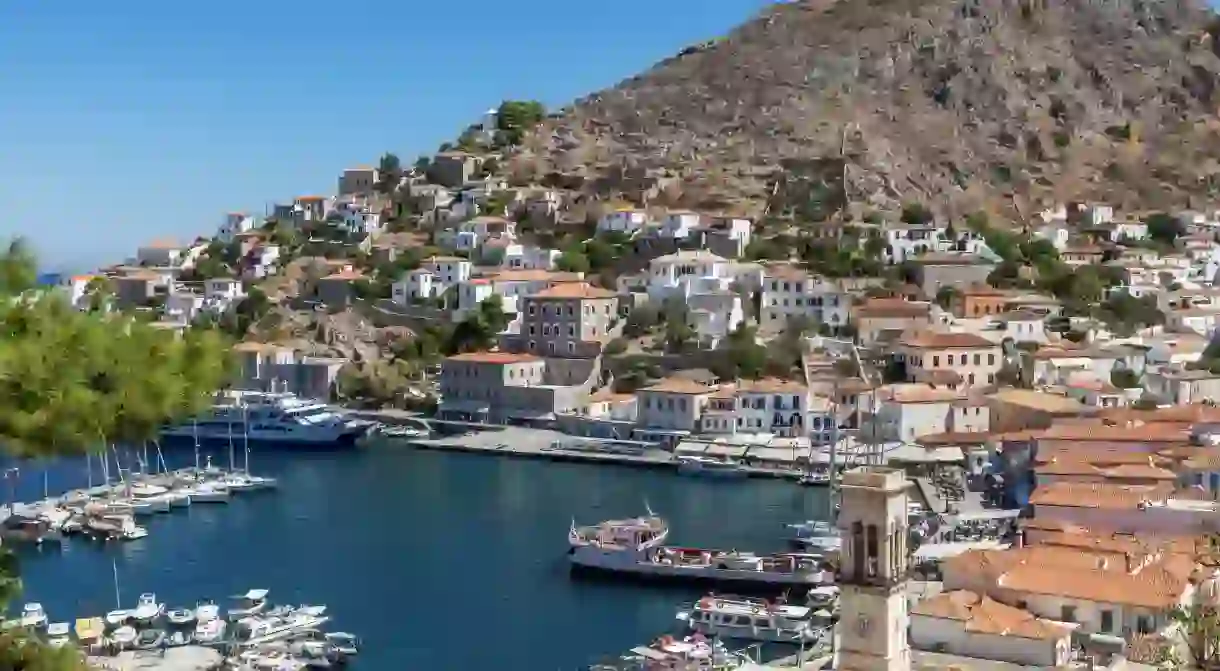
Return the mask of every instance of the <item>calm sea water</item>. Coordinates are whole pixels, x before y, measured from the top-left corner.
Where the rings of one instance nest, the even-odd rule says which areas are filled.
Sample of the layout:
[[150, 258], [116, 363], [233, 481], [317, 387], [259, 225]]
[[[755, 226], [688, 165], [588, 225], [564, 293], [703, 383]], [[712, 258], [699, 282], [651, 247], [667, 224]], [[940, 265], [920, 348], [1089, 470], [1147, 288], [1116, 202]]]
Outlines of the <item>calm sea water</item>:
[[[568, 525], [642, 513], [645, 500], [672, 523], [671, 542], [757, 550], [782, 549], [785, 523], [826, 514], [825, 491], [767, 479], [732, 482], [679, 477], [667, 471], [573, 464], [388, 448], [353, 454], [254, 454], [251, 471], [280, 478], [280, 491], [239, 496], [227, 505], [201, 505], [148, 519], [149, 537], [136, 542], [106, 545], [72, 538], [62, 550], [30, 550], [22, 554], [27, 601], [41, 601], [55, 622], [115, 609], [114, 565], [123, 607], [132, 607], [141, 592], [154, 592], [169, 605], [190, 605], [202, 598], [224, 599], [252, 588], [268, 588], [277, 603], [321, 603], [331, 608], [332, 628], [361, 635], [365, 645], [355, 669], [366, 670], [507, 668], [572, 670], [646, 642], [673, 628], [675, 607], [699, 594], [679, 588], [575, 580], [568, 576], [565, 551]], [[84, 484], [84, 464], [59, 463], [48, 471], [52, 491]], [[42, 470], [27, 463], [16, 488], [19, 501], [37, 498], [43, 490]], [[165, 455], [173, 467], [194, 458], [178, 451]]]

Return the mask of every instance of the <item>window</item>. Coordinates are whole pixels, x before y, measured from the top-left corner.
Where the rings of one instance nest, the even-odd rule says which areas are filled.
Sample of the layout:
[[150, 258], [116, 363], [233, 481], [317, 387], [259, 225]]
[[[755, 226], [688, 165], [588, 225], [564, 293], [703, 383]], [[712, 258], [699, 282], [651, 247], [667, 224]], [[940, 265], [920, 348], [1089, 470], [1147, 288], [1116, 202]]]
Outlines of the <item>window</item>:
[[1076, 615], [1076, 607], [1072, 605], [1063, 605], [1062, 608], [1061, 620], [1065, 622], [1074, 622]]
[[993, 352], [992, 354], [988, 354], [988, 365], [994, 365], [995, 363], [995, 356]]
[[1103, 633], [1107, 633], [1114, 630], [1114, 616], [1113, 611], [1103, 609], [1100, 613], [1100, 628]]
[[529, 327], [529, 335], [533, 337], [536, 333], [536, 326], [531, 324]]
[[574, 325], [569, 325], [568, 328], [568, 337], [574, 337], [576, 336], [575, 327]]
[[935, 367], [939, 366], [939, 356], [933, 356], [933, 364], [931, 364]]
[[977, 366], [981, 364], [981, 355], [977, 353], [973, 355], [973, 363]]
[[532, 340], [531, 339], [528, 343], [528, 348], [531, 352], [536, 350], [536, 341]]
[[531, 303], [528, 308], [528, 313], [532, 316], [536, 314], [536, 306], [532, 303]]
[[574, 352], [574, 343], [568, 341], [567, 345], [567, 349], [569, 354], [575, 353]]
[[1151, 616], [1141, 614], [1137, 616], [1137, 632], [1143, 634], [1153, 633], [1154, 628]]
[[861, 522], [857, 521], [852, 523], [851, 532], [851, 553], [853, 561], [853, 573], [852, 577], [858, 579], [863, 576], [865, 563], [865, 544], [863, 526]]

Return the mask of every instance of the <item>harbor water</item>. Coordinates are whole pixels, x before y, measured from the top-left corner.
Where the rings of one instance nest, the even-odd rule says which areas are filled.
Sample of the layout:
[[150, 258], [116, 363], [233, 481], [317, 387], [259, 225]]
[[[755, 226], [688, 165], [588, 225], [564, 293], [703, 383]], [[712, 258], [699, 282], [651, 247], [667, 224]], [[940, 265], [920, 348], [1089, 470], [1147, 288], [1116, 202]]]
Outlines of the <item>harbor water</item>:
[[[786, 523], [826, 515], [826, 489], [773, 480], [722, 481], [679, 476], [668, 470], [563, 463], [394, 448], [349, 453], [253, 454], [251, 472], [279, 478], [279, 491], [243, 493], [226, 504], [202, 504], [145, 519], [149, 537], [123, 544], [71, 539], [61, 549], [22, 550], [25, 601], [41, 601], [53, 622], [101, 614], [116, 607], [116, 583], [123, 607], [132, 608], [141, 592], [153, 592], [170, 608], [210, 597], [224, 606], [229, 596], [267, 587], [273, 602], [325, 604], [333, 618], [327, 630], [355, 632], [364, 641], [355, 669], [579, 669], [673, 630], [675, 607], [700, 595], [688, 588], [574, 579], [568, 575], [566, 536], [570, 524], [643, 514], [645, 502], [671, 522], [671, 543], [758, 551], [783, 549]], [[53, 493], [85, 484], [85, 464], [60, 462], [49, 468], [46, 483]], [[17, 500], [41, 498], [45, 481], [40, 466], [26, 462], [13, 484]], [[194, 462], [189, 450], [165, 453], [171, 468]], [[227, 466], [227, 452], [214, 459]]]

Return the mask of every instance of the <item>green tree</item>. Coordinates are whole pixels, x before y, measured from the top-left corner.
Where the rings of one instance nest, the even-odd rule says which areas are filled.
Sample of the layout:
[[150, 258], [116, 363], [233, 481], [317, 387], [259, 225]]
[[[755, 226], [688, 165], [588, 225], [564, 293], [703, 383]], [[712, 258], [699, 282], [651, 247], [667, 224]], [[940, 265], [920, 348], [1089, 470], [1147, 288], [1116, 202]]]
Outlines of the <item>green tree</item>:
[[1111, 372], [1110, 380], [1113, 385], [1120, 388], [1125, 389], [1135, 388], [1140, 386], [1140, 377], [1133, 371], [1126, 368], [1114, 368]]
[[954, 302], [961, 293], [956, 288], [951, 286], [943, 286], [936, 292], [935, 301], [942, 309], [949, 310]]
[[686, 350], [693, 342], [696, 335], [688, 322], [688, 311], [686, 305], [675, 301], [666, 306], [665, 330], [664, 343], [667, 350], [673, 352], [681, 352]]
[[[0, 390], [6, 402], [0, 413], [0, 448], [17, 457], [48, 457], [96, 450], [112, 441], [137, 442], [155, 437], [161, 425], [180, 420], [203, 409], [213, 392], [225, 383], [230, 357], [225, 340], [212, 330], [189, 330], [180, 337], [124, 316], [75, 310], [58, 293], [33, 291], [34, 258], [18, 245], [0, 255], [0, 291], [7, 297], [26, 292], [28, 300], [0, 300]], [[77, 671], [86, 668], [78, 651], [69, 647], [53, 651], [22, 631], [9, 630], [0, 635], [0, 669], [39, 671]], [[18, 596], [20, 585], [15, 558], [0, 553], [0, 603], [6, 605]]]
[[588, 257], [578, 250], [567, 250], [556, 259], [556, 268], [562, 271], [586, 273], [590, 271], [592, 266]]
[[726, 343], [726, 353], [724, 357], [718, 357], [713, 366], [713, 371], [723, 379], [757, 379], [762, 376], [768, 362], [768, 350], [757, 343], [756, 330], [742, 323], [728, 336]]
[[931, 224], [934, 220], [934, 215], [927, 207], [919, 203], [907, 203], [903, 208], [901, 215], [901, 221], [911, 226], [926, 226]]
[[653, 329], [662, 323], [662, 315], [658, 308], [649, 304], [643, 304], [631, 310], [626, 319], [623, 332], [624, 336], [631, 338], [637, 338], [647, 334]]
[[505, 145], [515, 145], [520, 144], [526, 131], [534, 127], [546, 117], [546, 111], [544, 105], [536, 101], [515, 101], [510, 100], [502, 102], [497, 111], [496, 122], [499, 133], [497, 135], [498, 144]]
[[1145, 221], [1148, 228], [1148, 236], [1154, 241], [1167, 245], [1173, 245], [1180, 236], [1184, 235], [1186, 231], [1184, 223], [1177, 217], [1163, 212], [1150, 215]]
[[388, 152], [383, 154], [379, 161], [378, 172], [378, 182], [375, 186], [376, 190], [383, 193], [391, 193], [395, 190], [401, 179], [403, 173], [401, 161], [397, 155]]

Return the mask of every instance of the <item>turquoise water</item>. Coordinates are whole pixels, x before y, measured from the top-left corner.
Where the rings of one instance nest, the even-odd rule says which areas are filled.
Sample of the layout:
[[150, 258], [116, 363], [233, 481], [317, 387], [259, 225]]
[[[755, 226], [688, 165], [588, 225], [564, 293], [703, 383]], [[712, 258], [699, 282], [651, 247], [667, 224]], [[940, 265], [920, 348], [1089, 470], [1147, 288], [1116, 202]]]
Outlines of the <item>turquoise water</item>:
[[[190, 605], [202, 598], [224, 599], [257, 587], [270, 589], [275, 603], [325, 603], [334, 618], [330, 629], [355, 632], [365, 643], [355, 669], [575, 669], [648, 641], [673, 628], [675, 606], [699, 595], [689, 589], [573, 579], [568, 574], [565, 554], [568, 525], [642, 513], [645, 500], [671, 523], [671, 543], [762, 550], [783, 549], [784, 523], [825, 514], [825, 491], [773, 480], [717, 481], [680, 477], [666, 471], [548, 462], [389, 448], [350, 454], [254, 454], [252, 472], [279, 477], [279, 492], [242, 494], [227, 505], [200, 505], [147, 519], [150, 535], [141, 541], [107, 545], [72, 538], [61, 550], [24, 551], [25, 600], [42, 602], [55, 622], [115, 609], [114, 565], [124, 608], [133, 606], [140, 592], [153, 591], [168, 605]], [[83, 485], [84, 466], [58, 463], [48, 476], [52, 489]], [[18, 485], [18, 500], [41, 496], [42, 472], [27, 464]], [[167, 453], [172, 467], [194, 457]]]

